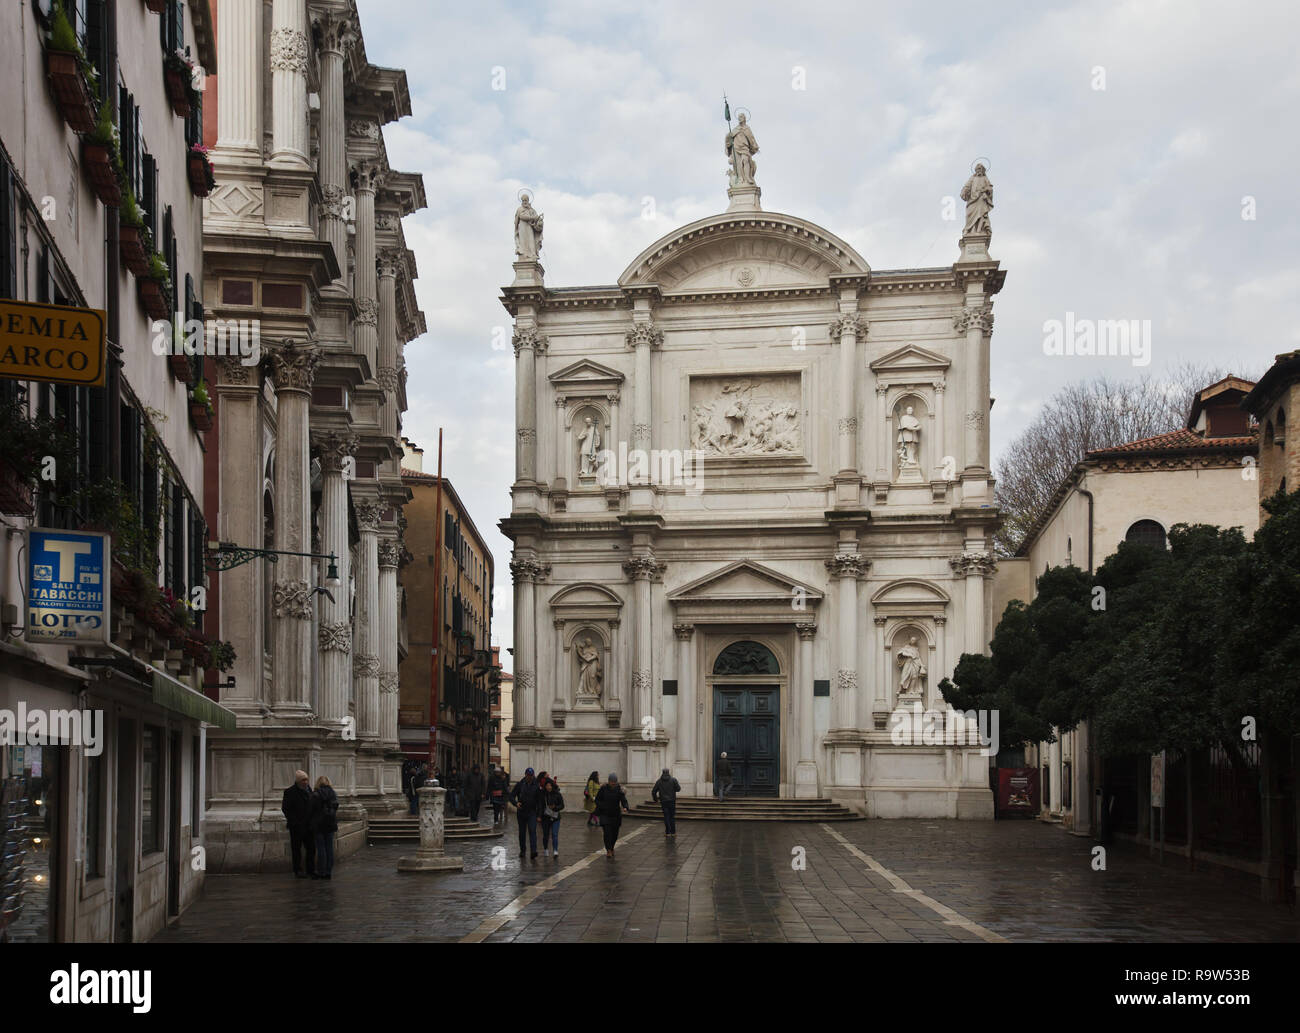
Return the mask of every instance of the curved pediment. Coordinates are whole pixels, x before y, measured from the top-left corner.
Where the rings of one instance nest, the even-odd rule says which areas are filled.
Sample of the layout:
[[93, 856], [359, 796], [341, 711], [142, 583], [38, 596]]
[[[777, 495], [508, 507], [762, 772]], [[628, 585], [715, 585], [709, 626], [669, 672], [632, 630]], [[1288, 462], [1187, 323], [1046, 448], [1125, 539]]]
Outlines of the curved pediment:
[[592, 582], [584, 582], [563, 587], [550, 598], [549, 604], [553, 609], [557, 607], [621, 607], [622, 601], [619, 596], [603, 585]]
[[718, 215], [700, 220], [663, 237], [640, 254], [619, 278], [619, 285], [657, 284], [664, 293], [725, 290], [756, 291], [816, 286], [825, 287], [831, 276], [870, 274], [866, 261], [844, 241], [808, 221], [777, 213], [747, 212]]
[[904, 579], [891, 582], [875, 592], [871, 598], [872, 605], [876, 607], [922, 607], [945, 606], [950, 600], [949, 596], [942, 588], [930, 582], [913, 579]]

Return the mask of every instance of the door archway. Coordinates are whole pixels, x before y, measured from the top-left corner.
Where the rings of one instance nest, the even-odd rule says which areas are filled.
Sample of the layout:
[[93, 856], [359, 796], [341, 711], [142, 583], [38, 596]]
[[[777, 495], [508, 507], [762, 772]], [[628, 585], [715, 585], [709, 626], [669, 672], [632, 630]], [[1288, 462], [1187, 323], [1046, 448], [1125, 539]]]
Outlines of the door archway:
[[[726, 752], [731, 766], [732, 785], [727, 795], [750, 797], [779, 797], [781, 777], [780, 685], [783, 678], [780, 664], [773, 650], [752, 638], [737, 638], [722, 649], [714, 661], [710, 678], [713, 707], [713, 757], [715, 768], [722, 752]], [[715, 777], [715, 793], [719, 779]]]

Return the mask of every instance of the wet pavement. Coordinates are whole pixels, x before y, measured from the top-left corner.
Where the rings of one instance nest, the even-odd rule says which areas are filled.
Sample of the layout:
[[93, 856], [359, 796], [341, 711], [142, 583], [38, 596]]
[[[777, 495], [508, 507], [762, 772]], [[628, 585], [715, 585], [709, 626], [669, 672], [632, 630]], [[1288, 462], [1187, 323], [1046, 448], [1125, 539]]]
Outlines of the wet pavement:
[[1300, 940], [1300, 923], [1285, 907], [1263, 904], [1250, 884], [1211, 869], [1189, 873], [1180, 858], [1167, 859], [1163, 867], [1132, 846], [1110, 847], [1105, 871], [1093, 870], [1092, 842], [1038, 822], [874, 821], [822, 824], [680, 822], [676, 839], [666, 839], [658, 822], [627, 819], [615, 860], [605, 859], [599, 830], [586, 830], [580, 820], [562, 822], [561, 858], [519, 859], [512, 817], [505, 838], [451, 843], [449, 851], [465, 858], [463, 873], [398, 874], [395, 863], [416, 844], [371, 845], [337, 863], [332, 881], [296, 880], [289, 875], [209, 875], [202, 897], [155, 942], [359, 942], [382, 941], [649, 942], [1114, 941], [1137, 942], [1243, 942]]

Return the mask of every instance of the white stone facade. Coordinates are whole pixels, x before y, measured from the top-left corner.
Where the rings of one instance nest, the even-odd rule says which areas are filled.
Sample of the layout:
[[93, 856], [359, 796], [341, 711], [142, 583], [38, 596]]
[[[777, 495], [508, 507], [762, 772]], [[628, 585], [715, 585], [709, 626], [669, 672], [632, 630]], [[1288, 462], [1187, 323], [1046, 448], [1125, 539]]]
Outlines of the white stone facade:
[[[745, 736], [743, 781], [756, 795], [835, 798], [871, 816], [991, 817], [987, 759], [975, 746], [895, 745], [890, 730], [900, 699], [900, 651], [914, 637], [927, 675], [901, 703], [944, 711], [937, 685], [964, 651], [984, 652], [990, 634], [993, 508], [988, 452], [990, 304], [1005, 275], [987, 253], [987, 236], [963, 240], [963, 260], [943, 268], [876, 272], [848, 243], [803, 219], [759, 211], [754, 187], [743, 204], [670, 233], [638, 256], [611, 287], [550, 289], [537, 259], [521, 259], [503, 300], [515, 319], [517, 456], [512, 513], [501, 526], [514, 543], [515, 673], [512, 773], [531, 766], [578, 786], [591, 770], [614, 771], [634, 790], [646, 789], [667, 765], [690, 796], [713, 793], [717, 734]], [[579, 685], [579, 652], [600, 654], [601, 693]], [[600, 462], [583, 458], [589, 419], [599, 432]], [[733, 724], [728, 707], [753, 708]]]

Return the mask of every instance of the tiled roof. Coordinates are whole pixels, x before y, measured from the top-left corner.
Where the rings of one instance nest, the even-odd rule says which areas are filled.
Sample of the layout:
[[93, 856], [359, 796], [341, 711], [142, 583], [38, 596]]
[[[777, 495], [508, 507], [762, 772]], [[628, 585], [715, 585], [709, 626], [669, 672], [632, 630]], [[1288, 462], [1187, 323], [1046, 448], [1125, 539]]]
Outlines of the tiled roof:
[[1254, 435], [1215, 437], [1204, 437], [1194, 431], [1185, 428], [1104, 449], [1094, 450], [1086, 453], [1085, 460], [1119, 456], [1137, 453], [1228, 450], [1252, 447], [1255, 443]]

